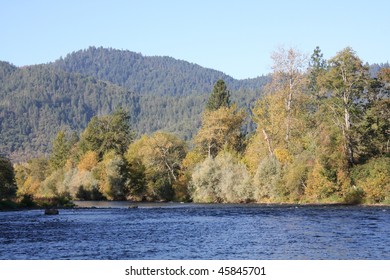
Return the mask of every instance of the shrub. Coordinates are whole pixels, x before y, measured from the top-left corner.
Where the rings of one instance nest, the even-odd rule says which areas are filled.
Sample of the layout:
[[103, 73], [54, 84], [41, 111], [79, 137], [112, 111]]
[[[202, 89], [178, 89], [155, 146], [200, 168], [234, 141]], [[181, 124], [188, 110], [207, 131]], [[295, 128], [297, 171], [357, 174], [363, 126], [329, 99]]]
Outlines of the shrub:
[[365, 193], [367, 201], [373, 203], [380, 203], [389, 199], [390, 195], [390, 158], [386, 157], [372, 159], [365, 164], [356, 166], [353, 168], [351, 173], [352, 179], [355, 185], [361, 188]]
[[364, 190], [362, 188], [358, 188], [355, 186], [354, 186], [351, 188], [345, 193], [344, 198], [345, 203], [352, 205], [355, 205], [363, 203], [363, 201], [365, 194]]
[[222, 202], [233, 203], [244, 202], [252, 199], [252, 192], [250, 184], [250, 177], [244, 164], [240, 163], [231, 153], [223, 151], [214, 159], [210, 157], [198, 165], [193, 172], [191, 184], [192, 184], [192, 197], [195, 202], [205, 202], [209, 203], [216, 202]]
[[33, 208], [37, 206], [33, 199], [32, 195], [24, 194], [19, 203], [20, 205], [20, 207], [31, 208]]
[[194, 171], [192, 175], [192, 179], [191, 184], [192, 185], [191, 190], [192, 198], [194, 202], [207, 202], [205, 203], [219, 202], [220, 198], [218, 197], [217, 188], [220, 178], [219, 169], [214, 159], [208, 157], [201, 163], [196, 166]]
[[337, 185], [330, 181], [326, 175], [326, 170], [320, 162], [316, 161], [312, 170], [308, 173], [307, 185], [305, 191], [305, 195], [308, 200], [313, 202], [317, 202], [325, 199], [330, 197], [336, 193], [338, 189], [337, 190]]
[[282, 172], [280, 164], [274, 157], [266, 157], [261, 161], [255, 174], [253, 179], [254, 195], [254, 199], [259, 202], [266, 201], [275, 201], [278, 197], [278, 191], [282, 184]]

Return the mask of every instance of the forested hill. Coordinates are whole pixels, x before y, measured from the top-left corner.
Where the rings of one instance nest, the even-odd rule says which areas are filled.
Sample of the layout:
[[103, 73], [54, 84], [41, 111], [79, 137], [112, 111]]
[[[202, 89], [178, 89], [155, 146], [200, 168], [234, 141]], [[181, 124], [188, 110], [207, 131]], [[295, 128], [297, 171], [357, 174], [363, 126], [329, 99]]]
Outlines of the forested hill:
[[139, 112], [139, 97], [121, 87], [103, 81], [99, 81], [92, 77], [83, 77], [79, 75], [54, 70], [44, 65], [19, 68], [13, 66], [8, 63], [0, 62], [0, 153], [10, 155], [13, 160], [19, 160], [47, 153], [50, 149], [49, 144], [60, 128], [67, 128], [77, 131], [83, 130], [93, 115], [108, 114], [118, 107], [124, 105], [131, 113], [132, 118], [136, 119]]
[[[48, 153], [51, 149], [50, 144], [59, 130], [64, 127], [77, 132], [82, 131], [93, 116], [112, 113], [118, 106], [130, 111], [132, 127], [138, 135], [163, 130], [174, 133], [186, 140], [191, 139], [200, 125], [201, 114], [214, 83], [219, 79], [224, 79], [232, 93], [232, 100], [238, 103], [240, 107], [248, 108], [260, 96], [262, 87], [269, 78], [265, 77], [245, 80], [236, 80], [218, 71], [207, 69], [197, 65], [167, 57], [146, 57], [132, 52], [92, 47], [86, 50], [73, 53], [53, 63], [23, 67], [16, 67], [7, 62], [0, 62], [0, 153], [7, 155], [14, 161], [22, 161]], [[249, 122], [246, 129], [252, 129]]]
[[237, 80], [219, 71], [202, 67], [195, 64], [165, 56], [144, 56], [138, 53], [113, 49], [89, 47], [90, 48], [72, 53], [52, 64], [54, 68], [69, 72], [73, 72], [94, 77], [101, 80], [106, 80], [118, 85], [125, 87], [131, 91], [143, 94], [166, 95], [183, 95], [196, 94], [210, 92], [215, 82], [219, 79], [223, 79], [228, 85], [230, 90], [240, 90], [244, 89], [256, 90], [260, 88], [268, 81], [267, 77], [263, 76], [251, 79]]

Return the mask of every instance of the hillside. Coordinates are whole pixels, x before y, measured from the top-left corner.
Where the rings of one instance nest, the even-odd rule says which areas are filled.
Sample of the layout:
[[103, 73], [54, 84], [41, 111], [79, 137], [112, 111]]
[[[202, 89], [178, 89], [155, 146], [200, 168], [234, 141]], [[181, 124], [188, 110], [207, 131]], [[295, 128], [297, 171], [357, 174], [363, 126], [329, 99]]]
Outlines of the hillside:
[[0, 133], [1, 153], [10, 155], [13, 160], [27, 159], [31, 156], [45, 155], [50, 149], [49, 144], [61, 127], [77, 131], [82, 130], [94, 115], [107, 114], [124, 103], [135, 120], [139, 111], [139, 96], [129, 92], [118, 86], [92, 78], [53, 70], [43, 65], [19, 68], [3, 62], [0, 66]]
[[[46, 154], [51, 150], [50, 144], [58, 131], [62, 128], [81, 132], [93, 116], [107, 114], [119, 107], [123, 107], [130, 112], [133, 128], [138, 135], [163, 130], [175, 133], [185, 140], [190, 140], [199, 127], [201, 115], [205, 103], [214, 83], [220, 78], [225, 79], [232, 92], [232, 100], [246, 108], [259, 97], [262, 85], [267, 81], [266, 77], [247, 80], [236, 80], [218, 71], [204, 68], [197, 65], [167, 57], [146, 57], [132, 52], [90, 47], [88, 50], [76, 52], [51, 64], [39, 65], [18, 68], [7, 62], [0, 62], [0, 153], [8, 155], [15, 162]], [[247, 132], [253, 130], [253, 124], [249, 122], [246, 128]]]
[[91, 48], [71, 53], [63, 59], [61, 58], [52, 64], [54, 68], [73, 73], [79, 73], [83, 75], [90, 76], [103, 80], [125, 87], [131, 91], [142, 94], [165, 95], [186, 95], [204, 93], [211, 91], [214, 83], [219, 79], [223, 79], [228, 85], [230, 89], [236, 91], [242, 89], [256, 90], [262, 87], [268, 79], [264, 76], [252, 79], [237, 80], [219, 71], [202, 67], [198, 65], [169, 57], [151, 56], [144, 56], [138, 53], [127, 51], [113, 49], [89, 47]]

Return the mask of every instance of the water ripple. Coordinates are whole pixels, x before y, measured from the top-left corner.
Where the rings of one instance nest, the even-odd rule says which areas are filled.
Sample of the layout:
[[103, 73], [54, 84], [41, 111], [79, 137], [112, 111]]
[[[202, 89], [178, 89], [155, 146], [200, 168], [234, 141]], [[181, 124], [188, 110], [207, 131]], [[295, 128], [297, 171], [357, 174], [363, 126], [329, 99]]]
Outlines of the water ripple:
[[301, 207], [242, 205], [207, 205], [185, 204], [159, 205], [155, 208], [152, 204], [136, 209], [118, 208], [61, 210], [59, 216], [44, 216], [42, 211], [0, 212], [0, 259], [390, 259], [390, 214], [389, 208], [377, 207]]

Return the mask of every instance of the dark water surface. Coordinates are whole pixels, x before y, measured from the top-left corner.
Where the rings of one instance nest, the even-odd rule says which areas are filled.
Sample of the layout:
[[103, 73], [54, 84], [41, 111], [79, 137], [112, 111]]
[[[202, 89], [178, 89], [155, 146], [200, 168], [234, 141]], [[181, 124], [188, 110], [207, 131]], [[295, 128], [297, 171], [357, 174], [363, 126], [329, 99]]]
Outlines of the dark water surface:
[[55, 216], [45, 216], [42, 210], [11, 212], [0, 212], [0, 259], [385, 259], [390, 260], [390, 207], [298, 206], [219, 205], [175, 204], [141, 204], [138, 209], [127, 209], [127, 205], [123, 203], [98, 204], [117, 208], [110, 208], [60, 210], [60, 214]]

